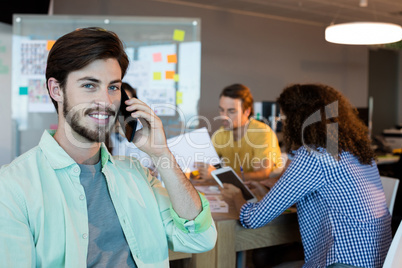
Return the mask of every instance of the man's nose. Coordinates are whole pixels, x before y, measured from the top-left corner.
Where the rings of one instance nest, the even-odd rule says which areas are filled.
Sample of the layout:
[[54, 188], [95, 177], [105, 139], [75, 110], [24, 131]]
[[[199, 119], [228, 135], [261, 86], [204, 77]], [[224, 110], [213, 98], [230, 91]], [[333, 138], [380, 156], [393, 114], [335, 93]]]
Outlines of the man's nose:
[[222, 119], [228, 119], [229, 118], [228, 113], [224, 111], [220, 111], [220, 115]]
[[108, 89], [103, 89], [98, 92], [96, 103], [102, 104], [106, 106], [106, 107], [111, 105], [112, 104], [114, 99], [112, 97], [109, 93]]

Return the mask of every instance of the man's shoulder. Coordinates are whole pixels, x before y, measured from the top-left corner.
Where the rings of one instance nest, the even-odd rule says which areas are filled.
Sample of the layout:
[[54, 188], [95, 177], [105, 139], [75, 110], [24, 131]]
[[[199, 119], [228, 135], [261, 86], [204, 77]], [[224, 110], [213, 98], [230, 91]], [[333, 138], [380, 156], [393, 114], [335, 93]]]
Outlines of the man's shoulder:
[[264, 123], [254, 119], [252, 120], [251, 120], [247, 129], [247, 131], [246, 135], [251, 139], [264, 141], [271, 138], [273, 136], [271, 135], [276, 135], [268, 125]]
[[265, 123], [257, 120], [255, 119], [251, 119], [249, 125], [249, 129], [262, 129], [270, 131], [272, 131], [270, 127]]
[[33, 190], [28, 188], [35, 184], [36, 185], [38, 181], [38, 176], [34, 175], [39, 173], [42, 166], [40, 158], [40, 148], [37, 146], [30, 150], [20, 156], [8, 164], [4, 165], [0, 168], [0, 191], [9, 191], [12, 189], [28, 189], [28, 191]]
[[38, 155], [40, 152], [40, 148], [39, 146], [35, 146], [35, 147], [24, 153], [12, 161], [11, 163], [3, 165], [0, 169], [0, 178], [4, 178], [3, 177], [8, 175], [11, 173], [18, 172], [14, 175], [18, 174], [23, 174], [24, 172], [25, 171], [34, 168], [39, 168], [37, 164], [38, 159]]

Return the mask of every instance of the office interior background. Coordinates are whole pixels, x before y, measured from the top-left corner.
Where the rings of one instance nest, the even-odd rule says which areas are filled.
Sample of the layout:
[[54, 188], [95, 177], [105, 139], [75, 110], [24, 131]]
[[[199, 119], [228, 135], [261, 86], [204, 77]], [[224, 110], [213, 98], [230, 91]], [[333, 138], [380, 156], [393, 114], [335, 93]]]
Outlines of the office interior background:
[[[211, 123], [211, 133], [219, 127], [219, 122], [213, 119], [218, 113], [219, 92], [226, 86], [235, 83], [242, 83], [250, 88], [256, 101], [274, 101], [286, 85], [294, 83], [322, 83], [331, 85], [339, 90], [357, 107], [367, 107], [369, 95], [374, 98], [373, 135], [381, 134], [382, 130], [402, 123], [402, 56], [401, 49], [391, 49], [380, 46], [342, 45], [329, 43], [324, 40], [324, 29], [333, 22], [338, 23], [349, 21], [365, 20], [390, 22], [402, 25], [402, 0], [368, 0], [368, 7], [359, 7], [359, 0], [343, 0], [339, 1], [323, 0], [296, 1], [252, 0], [91, 0], [84, 1], [70, 0], [36, 1], [32, 4], [25, 0], [16, 2], [12, 5], [24, 7], [25, 11], [14, 8], [9, 12], [20, 13], [65, 15], [144, 16], [201, 18], [201, 98], [199, 104], [199, 114], [208, 118]], [[8, 66], [8, 72], [4, 71], [0, 73], [0, 119], [1, 123], [0, 142], [0, 165], [8, 163], [12, 160], [13, 128], [11, 117], [11, 52], [0, 50], [0, 62], [2, 66]], [[10, 34], [12, 30], [10, 15], [0, 23], [0, 47], [11, 40]], [[207, 126], [202, 121], [200, 127]]]

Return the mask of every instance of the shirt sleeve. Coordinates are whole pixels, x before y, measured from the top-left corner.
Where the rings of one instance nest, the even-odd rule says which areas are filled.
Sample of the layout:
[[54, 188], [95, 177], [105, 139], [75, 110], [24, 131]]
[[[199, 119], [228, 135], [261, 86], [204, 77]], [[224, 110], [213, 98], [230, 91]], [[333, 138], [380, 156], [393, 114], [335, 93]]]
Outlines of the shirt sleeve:
[[277, 217], [289, 207], [296, 203], [306, 195], [318, 189], [324, 185], [325, 181], [322, 174], [322, 170], [319, 161], [314, 153], [310, 153], [303, 149], [298, 153], [281, 178], [265, 197], [259, 203], [247, 203], [241, 208], [240, 215], [240, 223], [246, 228], [258, 228], [265, 225]]
[[201, 195], [200, 195], [202, 206], [202, 210], [198, 216], [193, 220], [187, 220], [179, 217], [172, 207], [167, 191], [154, 176], [151, 180], [151, 185], [158, 203], [168, 242], [169, 249], [175, 251], [193, 253], [205, 252], [210, 250], [215, 246], [217, 235], [215, 224], [212, 218], [209, 206], [209, 202]]
[[202, 210], [198, 216], [193, 220], [190, 221], [186, 219], [180, 218], [173, 208], [171, 204], [170, 206], [170, 210], [173, 220], [175, 224], [179, 229], [185, 233], [193, 232], [196, 233], [201, 233], [207, 230], [211, 225], [213, 221], [212, 218], [211, 214], [208, 200], [202, 195], [198, 193], [200, 197], [202, 205]]
[[1, 265], [4, 267], [35, 267], [35, 248], [32, 234], [29, 227], [27, 213], [24, 203], [14, 192], [11, 188], [6, 185], [6, 178], [0, 176], [0, 253]]

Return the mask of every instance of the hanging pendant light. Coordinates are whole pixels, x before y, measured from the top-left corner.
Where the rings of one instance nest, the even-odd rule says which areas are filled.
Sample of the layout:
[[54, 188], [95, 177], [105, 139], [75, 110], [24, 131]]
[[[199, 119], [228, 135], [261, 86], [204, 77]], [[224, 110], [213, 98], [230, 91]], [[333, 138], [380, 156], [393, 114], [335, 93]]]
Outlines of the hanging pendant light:
[[399, 25], [390, 23], [374, 22], [354, 22], [348, 23], [336, 24], [328, 26], [325, 31], [325, 37], [326, 41], [333, 43], [341, 44], [358, 45], [369, 45], [380, 44], [393, 43], [402, 40], [402, 27]]

